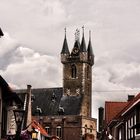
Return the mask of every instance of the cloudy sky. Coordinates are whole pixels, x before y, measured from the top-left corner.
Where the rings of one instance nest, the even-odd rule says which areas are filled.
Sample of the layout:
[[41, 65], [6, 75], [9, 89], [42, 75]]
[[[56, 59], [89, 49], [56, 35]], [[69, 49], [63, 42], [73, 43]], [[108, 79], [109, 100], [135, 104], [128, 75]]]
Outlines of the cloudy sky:
[[60, 61], [60, 54], [62, 47], [64, 36], [64, 28], [67, 27], [67, 38], [70, 51], [74, 43], [74, 33], [77, 28], [81, 29], [84, 24], [85, 27], [85, 37], [87, 43], [89, 37], [88, 33], [90, 29], [92, 33], [92, 44], [95, 56], [95, 64], [93, 68], [93, 117], [97, 117], [97, 111], [98, 107], [103, 106], [105, 100], [114, 100], [125, 101], [128, 94], [135, 94], [139, 92], [140, 87], [139, 83], [140, 79], [140, 59], [139, 55], [140, 49], [140, 0], [70, 0], [10, 0], [0, 0], [0, 26], [5, 34], [4, 37], [0, 38], [0, 73], [5, 80], [10, 84], [12, 88], [26, 88], [26, 84], [31, 84], [33, 88], [43, 88], [58, 87], [62, 86], [62, 65]]

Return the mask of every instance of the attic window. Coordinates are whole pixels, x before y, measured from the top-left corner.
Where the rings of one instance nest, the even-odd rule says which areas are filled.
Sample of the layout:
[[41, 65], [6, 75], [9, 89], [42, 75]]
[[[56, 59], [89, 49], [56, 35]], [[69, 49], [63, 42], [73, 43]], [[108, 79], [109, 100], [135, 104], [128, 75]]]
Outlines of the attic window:
[[55, 93], [53, 93], [51, 99], [52, 102], [55, 102], [56, 101], [56, 97]]
[[35, 97], [32, 93], [31, 97], [31, 101], [32, 103], [35, 99]]
[[42, 109], [37, 106], [36, 109], [36, 113], [39, 115], [43, 114], [42, 113]]
[[58, 114], [60, 115], [64, 115], [64, 108], [61, 106], [59, 106]]

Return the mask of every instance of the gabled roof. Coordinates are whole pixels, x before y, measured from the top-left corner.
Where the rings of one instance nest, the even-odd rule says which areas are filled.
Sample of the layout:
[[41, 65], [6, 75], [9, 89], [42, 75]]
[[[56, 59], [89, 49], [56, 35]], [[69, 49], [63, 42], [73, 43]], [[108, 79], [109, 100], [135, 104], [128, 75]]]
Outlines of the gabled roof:
[[105, 104], [105, 121], [107, 125], [121, 110], [127, 105], [127, 102], [116, 102], [106, 101]]

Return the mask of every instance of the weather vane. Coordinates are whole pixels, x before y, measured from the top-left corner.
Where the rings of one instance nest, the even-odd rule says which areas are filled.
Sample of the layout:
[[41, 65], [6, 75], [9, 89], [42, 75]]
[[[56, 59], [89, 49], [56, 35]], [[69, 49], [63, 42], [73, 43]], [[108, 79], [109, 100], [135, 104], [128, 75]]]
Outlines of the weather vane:
[[79, 29], [76, 29], [75, 36], [75, 41], [79, 41], [80, 39], [80, 33]]

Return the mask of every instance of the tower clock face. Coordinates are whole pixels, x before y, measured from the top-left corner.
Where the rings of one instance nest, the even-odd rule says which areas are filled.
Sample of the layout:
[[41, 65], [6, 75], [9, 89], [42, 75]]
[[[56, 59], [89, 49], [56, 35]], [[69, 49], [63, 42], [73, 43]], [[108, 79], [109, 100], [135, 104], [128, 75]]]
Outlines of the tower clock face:
[[78, 54], [79, 50], [78, 48], [74, 48], [73, 50], [73, 54]]

